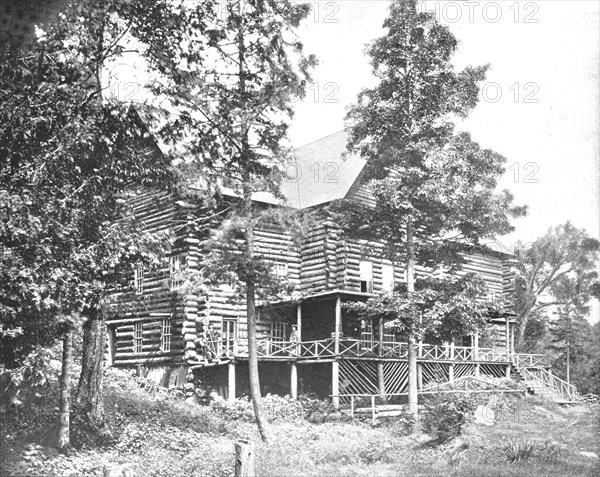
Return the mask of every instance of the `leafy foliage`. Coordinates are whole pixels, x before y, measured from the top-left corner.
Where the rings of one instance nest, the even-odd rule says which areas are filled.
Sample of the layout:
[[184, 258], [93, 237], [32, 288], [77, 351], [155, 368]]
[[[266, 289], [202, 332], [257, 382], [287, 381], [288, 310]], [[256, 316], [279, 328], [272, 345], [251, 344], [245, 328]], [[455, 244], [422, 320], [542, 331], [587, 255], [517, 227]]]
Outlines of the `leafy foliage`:
[[526, 461], [532, 456], [536, 447], [535, 441], [527, 440], [520, 440], [510, 439], [505, 445], [502, 450], [507, 460], [511, 463]]
[[516, 248], [517, 264], [516, 288], [517, 294], [516, 308], [519, 323], [517, 339], [517, 344], [523, 349], [527, 327], [532, 317], [547, 317], [548, 311], [558, 308], [563, 315], [567, 307], [574, 313], [585, 315], [588, 311], [589, 300], [593, 298], [598, 281], [597, 265], [600, 242], [590, 236], [584, 231], [568, 223], [549, 229], [546, 234], [528, 245], [518, 244]]
[[386, 327], [397, 332], [408, 332], [421, 336], [432, 334], [449, 341], [455, 336], [469, 335], [484, 328], [490, 304], [481, 298], [485, 292], [485, 285], [480, 277], [468, 274], [462, 277], [450, 277], [442, 279], [430, 278], [417, 280], [415, 292], [408, 294], [404, 286], [399, 288], [391, 294], [387, 293], [378, 294], [364, 302], [349, 302], [342, 306], [364, 319], [376, 319], [383, 318]]
[[479, 402], [476, 396], [465, 394], [453, 394], [439, 393], [430, 398], [425, 404], [424, 414], [422, 420], [422, 428], [425, 432], [433, 435], [438, 442], [444, 442], [459, 435], [463, 427], [471, 421], [475, 410], [479, 404]]

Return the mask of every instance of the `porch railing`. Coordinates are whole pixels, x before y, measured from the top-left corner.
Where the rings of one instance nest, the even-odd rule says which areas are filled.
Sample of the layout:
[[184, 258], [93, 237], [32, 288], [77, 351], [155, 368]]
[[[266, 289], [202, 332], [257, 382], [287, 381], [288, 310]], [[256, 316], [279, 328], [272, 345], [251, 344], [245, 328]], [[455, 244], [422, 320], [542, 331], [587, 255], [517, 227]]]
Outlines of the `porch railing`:
[[548, 367], [548, 358], [546, 355], [538, 354], [515, 354], [513, 357], [515, 363], [519, 368], [538, 367]]

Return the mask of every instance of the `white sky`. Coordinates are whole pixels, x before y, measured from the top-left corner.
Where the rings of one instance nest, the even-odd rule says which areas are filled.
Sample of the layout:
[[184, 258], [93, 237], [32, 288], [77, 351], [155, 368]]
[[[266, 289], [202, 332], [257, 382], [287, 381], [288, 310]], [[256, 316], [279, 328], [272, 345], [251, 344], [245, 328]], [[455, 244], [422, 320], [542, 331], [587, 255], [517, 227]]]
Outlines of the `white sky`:
[[[488, 2], [425, 2], [425, 8], [437, 11], [441, 21], [449, 25], [461, 43], [454, 62], [459, 67], [491, 63], [486, 90], [488, 101], [482, 100], [470, 117], [459, 129], [469, 131], [475, 140], [507, 157], [509, 169], [501, 185], [515, 193], [517, 203], [527, 203], [530, 208], [529, 217], [515, 221], [516, 232], [499, 240], [509, 247], [517, 240], [532, 241], [552, 226], [570, 220], [596, 237], [600, 237], [598, 141], [599, 135], [599, 1], [581, 1], [545, 0], [540, 2], [512, 1]], [[354, 102], [360, 89], [373, 81], [368, 63], [363, 53], [365, 44], [383, 34], [382, 23], [387, 14], [388, 0], [337, 0], [313, 2], [313, 12], [300, 32], [306, 51], [317, 54], [320, 63], [313, 73], [315, 83], [305, 99], [299, 104], [290, 132], [292, 145], [300, 146], [343, 129], [346, 106]], [[538, 101], [526, 104], [525, 99]]]

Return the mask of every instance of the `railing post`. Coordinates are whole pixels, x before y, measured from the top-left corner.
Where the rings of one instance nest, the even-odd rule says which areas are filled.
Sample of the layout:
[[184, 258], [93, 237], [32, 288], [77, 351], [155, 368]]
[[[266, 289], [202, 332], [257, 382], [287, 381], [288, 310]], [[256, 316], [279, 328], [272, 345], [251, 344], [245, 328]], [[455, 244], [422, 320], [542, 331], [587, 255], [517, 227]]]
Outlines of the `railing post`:
[[474, 336], [473, 337], [473, 359], [476, 361], [480, 360], [479, 359], [479, 332], [475, 332]]
[[421, 358], [423, 357], [423, 343], [424, 342], [420, 341], [418, 343], [418, 357]]
[[341, 304], [341, 298], [339, 295], [336, 298], [335, 313], [335, 326], [334, 351], [335, 355], [339, 355], [340, 348], [340, 344], [339, 342], [340, 338], [341, 326], [342, 315]]
[[454, 341], [451, 341], [450, 344], [450, 359], [453, 360], [455, 359], [455, 346]]

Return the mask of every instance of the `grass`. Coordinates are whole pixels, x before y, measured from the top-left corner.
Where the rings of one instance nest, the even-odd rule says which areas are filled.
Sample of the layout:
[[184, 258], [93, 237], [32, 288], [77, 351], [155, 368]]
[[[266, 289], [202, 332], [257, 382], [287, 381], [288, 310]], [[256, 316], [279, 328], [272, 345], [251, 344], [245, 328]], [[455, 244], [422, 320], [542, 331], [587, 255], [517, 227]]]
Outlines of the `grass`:
[[[240, 438], [250, 438], [256, 442], [256, 470], [258, 476], [279, 477], [283, 475], [306, 476], [413, 476], [486, 477], [522, 476], [591, 477], [599, 474], [599, 460], [581, 455], [580, 451], [600, 453], [598, 435], [598, 406], [580, 406], [564, 409], [533, 400], [513, 401], [506, 412], [501, 412], [497, 423], [493, 427], [470, 425], [459, 438], [437, 446], [431, 445], [431, 437], [402, 435], [392, 421], [374, 428], [367, 422], [339, 420], [314, 424], [302, 419], [280, 419], [270, 425], [270, 443], [260, 443], [254, 424], [213, 410], [165, 397], [153, 396], [138, 388], [130, 378], [116, 375], [107, 379], [106, 394], [107, 415], [113, 432], [112, 439], [104, 448], [80, 448], [68, 455], [60, 454], [51, 447], [52, 430], [46, 422], [43, 428], [15, 423], [3, 427], [0, 475], [61, 476], [100, 475], [103, 465], [129, 463], [135, 476], [233, 476], [233, 443]], [[532, 445], [530, 455], [521, 461], [511, 463], [504, 451], [509, 441], [518, 446]]]

